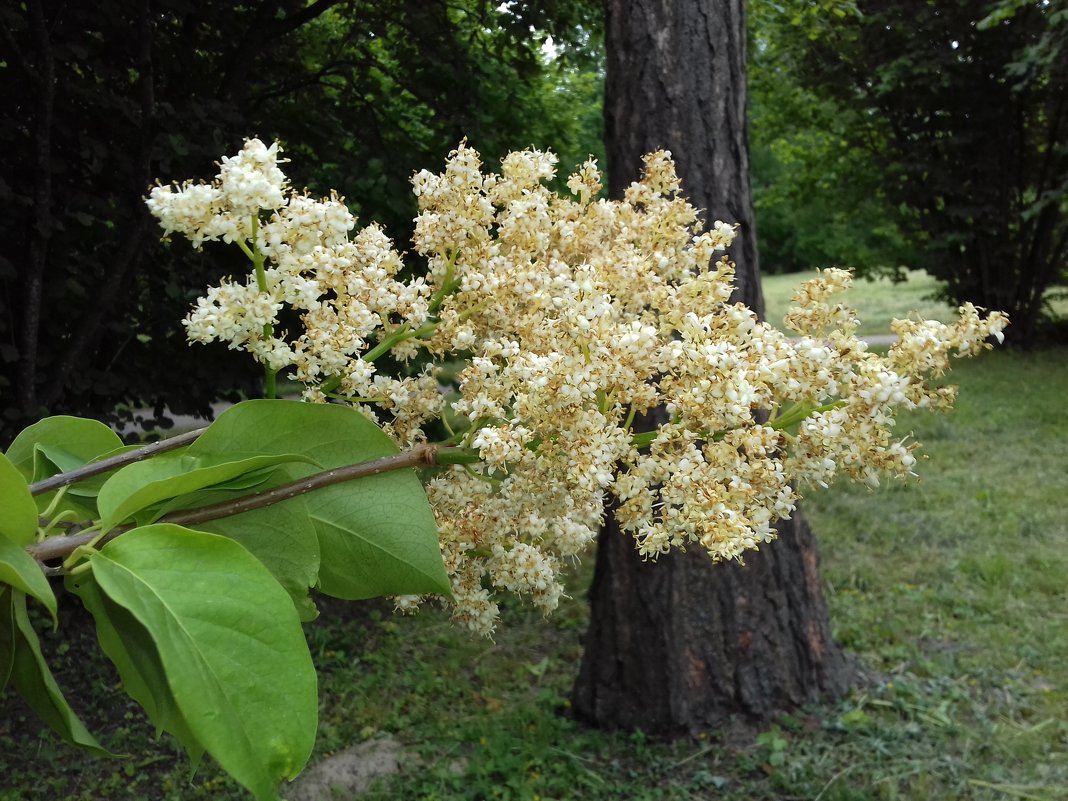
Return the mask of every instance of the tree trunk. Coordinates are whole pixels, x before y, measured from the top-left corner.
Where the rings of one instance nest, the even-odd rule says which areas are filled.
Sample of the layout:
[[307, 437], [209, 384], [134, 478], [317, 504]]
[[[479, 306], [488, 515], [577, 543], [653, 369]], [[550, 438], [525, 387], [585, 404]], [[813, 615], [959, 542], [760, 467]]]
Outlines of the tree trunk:
[[[792, 520], [780, 523], [778, 540], [747, 556], [744, 564], [713, 564], [704, 552], [672, 553], [653, 563], [641, 560], [630, 537], [621, 534], [610, 515], [601, 533], [591, 597], [591, 623], [572, 701], [577, 716], [601, 728], [639, 728], [650, 733], [675, 735], [693, 732], [735, 717], [761, 721], [782, 710], [844, 693], [851, 675], [842, 652], [831, 636], [814, 539], [799, 510]], [[706, 209], [708, 220], [722, 219], [742, 226], [730, 252], [739, 269], [736, 297], [762, 314], [745, 123], [745, 0], [605, 0], [607, 61], [605, 117], [610, 192], [617, 198], [637, 174], [642, 154], [662, 147], [673, 151], [685, 193], [696, 207]]]
[[56, 84], [55, 63], [48, 22], [41, 2], [32, 2], [27, 6], [36, 49], [36, 69], [28, 63], [24, 66], [37, 91], [37, 103], [33, 125], [34, 149], [36, 173], [35, 177], [33, 226], [28, 251], [28, 264], [23, 281], [22, 331], [20, 337], [20, 367], [16, 391], [21, 415], [29, 419], [39, 414], [38, 391], [38, 340], [44, 302], [44, 285], [54, 224], [52, 209], [52, 141]]
[[669, 736], [693, 734], [736, 717], [749, 721], [764, 721], [778, 712], [843, 694], [849, 684], [849, 669], [838, 646], [832, 639], [822, 588], [815, 539], [799, 510], [792, 520], [779, 524], [779, 539], [746, 557], [745, 564], [713, 564], [703, 551], [673, 552], [654, 562], [643, 561], [630, 537], [621, 533], [610, 517], [600, 536], [590, 601], [592, 617], [572, 704], [578, 717], [601, 728], [640, 729], [648, 733]]
[[685, 196], [712, 222], [717, 219], [742, 225], [729, 253], [738, 266], [738, 299], [763, 316], [750, 179], [746, 121], [745, 0], [605, 0], [607, 64], [604, 109], [608, 182], [610, 194], [617, 199], [638, 175], [642, 156], [660, 148], [672, 150]]

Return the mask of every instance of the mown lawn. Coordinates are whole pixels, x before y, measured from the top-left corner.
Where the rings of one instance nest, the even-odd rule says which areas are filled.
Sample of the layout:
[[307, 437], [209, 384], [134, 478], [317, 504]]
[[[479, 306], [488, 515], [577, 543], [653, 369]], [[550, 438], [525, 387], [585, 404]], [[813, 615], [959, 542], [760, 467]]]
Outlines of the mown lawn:
[[[962, 364], [952, 378], [962, 386], [957, 410], [949, 417], [911, 416], [899, 424], [925, 444], [920, 480], [872, 491], [843, 484], [809, 498], [805, 507], [822, 542], [824, 575], [837, 637], [861, 664], [868, 681], [842, 702], [801, 710], [755, 733], [711, 731], [693, 740], [659, 744], [639, 734], [601, 734], [584, 728], [568, 718], [568, 691], [577, 670], [586, 615], [582, 595], [589, 564], [574, 576], [570, 598], [548, 622], [526, 608], [510, 606], [495, 640], [472, 639], [435, 611], [401, 619], [382, 604], [330, 605], [307, 633], [321, 673], [321, 726], [316, 759], [361, 740], [391, 734], [409, 746], [404, 772], [365, 796], [372, 799], [541, 799], [680, 799], [852, 801], [891, 799], [988, 801], [1068, 798], [1068, 421], [1068, 348], [1029, 353], [996, 352]], [[209, 764], [192, 779], [168, 742], [154, 743], [151, 729], [117, 689], [114, 675], [78, 635], [69, 648], [62, 642], [90, 625], [84, 617], [68, 616], [59, 635], [45, 635], [60, 679], [92, 726], [112, 749], [133, 755], [124, 760], [92, 760], [58, 743], [6, 695], [0, 725], [0, 799], [236, 799], [244, 796]]]
[[[890, 334], [889, 322], [895, 316], [902, 317], [914, 311], [924, 318], [949, 322], [955, 314], [954, 308], [944, 302], [934, 299], [940, 284], [923, 270], [906, 271], [906, 280], [899, 284], [886, 279], [870, 280], [858, 278], [842, 300], [857, 309], [860, 326], [858, 332], [862, 335]], [[765, 318], [774, 325], [781, 326], [782, 319], [791, 303], [791, 294], [801, 282], [816, 277], [816, 270], [802, 273], [764, 276], [762, 280], [766, 306]]]
[[[904, 272], [905, 281], [897, 283], [884, 278], [876, 280], [857, 278], [843, 300], [857, 309], [860, 322], [859, 333], [866, 336], [890, 333], [891, 318], [919, 315], [924, 318], [948, 322], [955, 316], [955, 307], [935, 298], [940, 284], [931, 276], [919, 269]], [[764, 276], [762, 282], [766, 305], [766, 319], [774, 325], [781, 325], [782, 318], [790, 304], [792, 292], [803, 281], [815, 277], [815, 270], [802, 273]], [[1068, 290], [1064, 287], [1053, 287], [1047, 294], [1050, 312], [1060, 319], [1068, 318]]]

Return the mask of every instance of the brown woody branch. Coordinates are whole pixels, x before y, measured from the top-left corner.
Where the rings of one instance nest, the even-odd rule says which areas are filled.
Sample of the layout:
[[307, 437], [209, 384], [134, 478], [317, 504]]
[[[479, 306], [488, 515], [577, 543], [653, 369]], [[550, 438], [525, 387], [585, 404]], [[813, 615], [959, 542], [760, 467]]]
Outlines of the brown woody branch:
[[157, 442], [134, 451], [125, 452], [43, 480], [29, 485], [30, 495], [38, 495], [118, 468], [191, 443], [199, 437], [207, 428], [201, 428]]
[[[258, 493], [198, 508], [176, 512], [165, 516], [155, 522], [191, 525], [234, 515], [275, 504], [335, 484], [399, 469], [472, 461], [478, 457], [468, 457], [463, 449], [431, 444], [420, 444], [402, 453], [325, 471]], [[95, 541], [103, 544], [137, 527], [134, 524], [114, 527], [101, 537], [98, 531], [65, 536], [53, 536], [26, 548], [27, 552], [40, 562], [64, 558], [70, 555], [77, 548]], [[60, 573], [59, 568], [42, 566], [47, 574]]]

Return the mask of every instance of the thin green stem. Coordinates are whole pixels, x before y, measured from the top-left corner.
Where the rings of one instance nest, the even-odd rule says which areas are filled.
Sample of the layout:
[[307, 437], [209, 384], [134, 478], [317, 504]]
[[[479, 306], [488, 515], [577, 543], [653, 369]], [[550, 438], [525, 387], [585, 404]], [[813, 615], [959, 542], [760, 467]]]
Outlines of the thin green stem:
[[502, 483], [501, 480], [488, 476], [473, 469], [468, 464], [464, 464], [463, 469], [474, 478], [485, 483], [487, 483], [495, 487], [499, 487]]
[[41, 516], [50, 520], [53, 516], [60, 502], [66, 493], [68, 485], [63, 485], [55, 495], [45, 510], [41, 514]]
[[235, 240], [236, 243], [243, 252], [252, 263], [255, 264], [256, 260], [255, 254], [243, 240]]
[[105, 532], [100, 531], [96, 525], [87, 530], [82, 532], [79, 536], [84, 537], [89, 537], [88, 541], [74, 548], [64, 560], [63, 565], [63, 569], [70, 572], [76, 568], [78, 560], [84, 557], [92, 556], [96, 551], [96, 546], [101, 540], [105, 536]]
[[47, 516], [43, 525], [39, 527], [36, 540], [39, 542], [49, 537], [56, 528], [60, 527], [69, 528], [77, 519], [78, 513], [73, 510], [68, 509], [53, 517]]
[[433, 320], [425, 323], [417, 329], [412, 330], [409, 323], [402, 324], [399, 328], [362, 356], [362, 361], [373, 362], [400, 343], [412, 339], [422, 338], [434, 332], [439, 325], [439, 321]]
[[448, 415], [443, 412], [440, 417], [440, 421], [449, 434], [448, 442], [452, 443], [458, 441], [456, 438], [457, 434], [448, 420]]
[[808, 403], [796, 403], [784, 412], [768, 421], [766, 425], [775, 430], [784, 430], [801, 422], [813, 414], [820, 413], [844, 406], [846, 401], [838, 400], [819, 406], [813, 406]]
[[[259, 291], [265, 295], [269, 294], [265, 273], [265, 265], [266, 257], [260, 252], [256, 243], [259, 225], [259, 219], [257, 215], [253, 215], [251, 221], [251, 249], [246, 244], [243, 249], [252, 261]], [[265, 364], [264, 396], [268, 399], [276, 399], [276, 381], [277, 371]], [[272, 340], [274, 333], [273, 324], [265, 323], [263, 327], [263, 336], [265, 341]], [[238, 244], [245, 245], [240, 240]]]
[[456, 291], [459, 286], [459, 282], [454, 280], [454, 271], [455, 265], [458, 255], [458, 248], [450, 253], [445, 275], [440, 288], [432, 294], [429, 303], [429, 310], [431, 314], [436, 312], [444, 301], [446, 297]]
[[465, 321], [472, 316], [482, 311], [487, 308], [490, 302], [489, 300], [485, 300], [459, 313], [458, 318], [461, 322]]
[[415, 334], [411, 331], [409, 323], [404, 323], [394, 332], [379, 342], [380, 343], [360, 357], [367, 362], [373, 362], [393, 348], [397, 344], [407, 339], [412, 338]]

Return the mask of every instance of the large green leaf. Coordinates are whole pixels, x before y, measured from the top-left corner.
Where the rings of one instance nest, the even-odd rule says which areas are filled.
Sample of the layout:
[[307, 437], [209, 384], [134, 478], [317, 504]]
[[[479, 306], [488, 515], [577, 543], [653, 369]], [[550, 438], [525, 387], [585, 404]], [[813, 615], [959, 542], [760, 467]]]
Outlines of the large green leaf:
[[105, 532], [137, 512], [163, 500], [195, 492], [209, 486], [229, 481], [243, 474], [287, 462], [315, 462], [298, 452], [266, 454], [236, 448], [226, 453], [195, 455], [189, 451], [179, 454], [168, 454], [125, 466], [113, 475], [101, 488], [97, 500], [101, 518], [101, 529]]
[[275, 505], [216, 520], [196, 524], [197, 529], [229, 537], [244, 545], [247, 550], [258, 558], [290, 595], [302, 621], [313, 620], [318, 613], [308, 595], [309, 588], [316, 584], [320, 569], [320, 557], [319, 542], [304, 497], [298, 497]]
[[[105, 425], [96, 420], [66, 416], [48, 417], [24, 429], [16, 438], [8, 450], [7, 455], [29, 482], [38, 481], [113, 454], [124, 449], [121, 439]], [[97, 511], [91, 499], [108, 476], [102, 475], [89, 478], [69, 487], [58, 505], [53, 510], [54, 515], [65, 514], [66, 519], [82, 521], [97, 518]], [[42, 512], [51, 505], [57, 492], [53, 491], [36, 496], [37, 509]], [[80, 500], [71, 496], [89, 496]]]
[[150, 634], [128, 610], [117, 604], [104, 594], [91, 573], [78, 576], [67, 576], [66, 583], [67, 588], [77, 595], [94, 618], [98, 639], [104, 652], [115, 665], [122, 680], [125, 691], [144, 708], [149, 718], [157, 727], [157, 737], [161, 731], [166, 731], [176, 737], [188, 753], [194, 765], [199, 762], [204, 750], [190, 730], [175, 700], [167, 680], [161, 658]]
[[88, 731], [82, 722], [69, 706], [48, 667], [41, 652], [39, 640], [30, 622], [26, 607], [26, 594], [9, 588], [6, 593], [10, 594], [14, 625], [8, 635], [11, 640], [0, 644], [0, 663], [5, 662], [4, 649], [10, 649], [10, 679], [19, 693], [38, 716], [70, 744], [85, 748], [99, 755], [110, 755]]
[[92, 572], [104, 595], [130, 612], [151, 636], [175, 702], [192, 735], [230, 774], [260, 799], [275, 799], [279, 780], [294, 777], [306, 763], [314, 741], [317, 711], [316, 676], [293, 603], [267, 569], [241, 545], [225, 537], [168, 524], [157, 524], [133, 530], [112, 541], [91, 558]]
[[39, 600], [50, 612], [54, 621], [56, 620], [57, 604], [55, 596], [39, 564], [21, 547], [0, 533], [0, 582], [5, 583]]
[[402, 482], [392, 473], [377, 475], [309, 495], [309, 506], [320, 544], [321, 556], [318, 588], [327, 595], [350, 600], [400, 594], [435, 593], [449, 595], [451, 591], [440, 553], [436, 524], [421, 484], [409, 470], [410, 482]]
[[26, 479], [13, 462], [4, 455], [0, 455], [0, 534], [18, 545], [27, 545], [33, 541], [37, 529], [38, 513], [36, 504], [30, 493]]
[[[299, 496], [284, 502], [215, 520], [197, 523], [196, 529], [228, 536], [241, 543], [266, 566], [292, 597], [302, 620], [309, 621], [317, 616], [316, 608], [308, 596], [310, 587], [316, 583], [320, 564], [318, 540], [304, 498]], [[150, 523], [171, 512], [219, 503], [264, 490], [292, 480], [284, 465], [245, 474], [225, 483], [172, 499], [137, 514], [136, 518], [148, 517], [142, 524]]]
[[[349, 600], [380, 595], [431, 592], [449, 594], [449, 584], [442, 564], [435, 520], [415, 470], [398, 470], [321, 489], [304, 496], [320, 545], [319, 587], [324, 593]], [[253, 442], [258, 453], [303, 452], [328, 469], [367, 461], [399, 453], [389, 437], [357, 410], [346, 406], [272, 400], [242, 402], [224, 412], [190, 448], [190, 454], [213, 455], [248, 449]], [[316, 472], [305, 465], [289, 465], [286, 469], [297, 478]]]
[[53, 448], [72, 456], [84, 464], [123, 447], [123, 442], [110, 428], [96, 420], [67, 416], [52, 416], [44, 419], [24, 429], [13, 441], [7, 452], [8, 457], [28, 479], [36, 481], [70, 468], [66, 467], [50, 472], [41, 464], [41, 445], [46, 449]]

